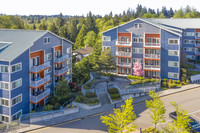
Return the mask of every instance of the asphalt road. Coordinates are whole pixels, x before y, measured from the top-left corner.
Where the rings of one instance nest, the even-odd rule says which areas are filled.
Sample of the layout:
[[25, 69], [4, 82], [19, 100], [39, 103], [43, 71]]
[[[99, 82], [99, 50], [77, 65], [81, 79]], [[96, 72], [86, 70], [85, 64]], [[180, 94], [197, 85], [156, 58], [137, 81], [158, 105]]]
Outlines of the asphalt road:
[[[39, 133], [103, 133], [107, 132], [107, 127], [103, 124], [101, 123], [100, 118], [101, 114], [96, 114], [98, 115], [91, 116], [87, 118], [83, 119], [79, 119], [61, 124], [56, 125], [51, 127], [47, 127], [40, 129], [32, 131], [30, 132]], [[179, 104], [183, 106], [183, 108], [187, 109], [188, 113], [193, 116], [196, 120], [200, 121], [200, 88], [196, 88], [198, 89], [195, 89], [179, 93], [163, 97], [162, 99], [165, 103], [165, 106], [167, 110], [165, 115], [166, 117], [166, 122], [170, 121], [168, 116], [169, 112], [175, 111], [174, 110], [174, 109], [170, 103], [170, 101], [174, 101]], [[148, 113], [148, 109], [145, 107], [145, 103], [142, 103], [134, 105], [135, 114], [136, 113], [138, 117], [136, 121], [138, 127], [145, 128], [152, 126], [151, 119]], [[162, 124], [159, 124], [159, 126], [162, 126], [166, 124], [166, 123]], [[113, 112], [111, 111], [109, 112], [103, 114], [108, 114]]]

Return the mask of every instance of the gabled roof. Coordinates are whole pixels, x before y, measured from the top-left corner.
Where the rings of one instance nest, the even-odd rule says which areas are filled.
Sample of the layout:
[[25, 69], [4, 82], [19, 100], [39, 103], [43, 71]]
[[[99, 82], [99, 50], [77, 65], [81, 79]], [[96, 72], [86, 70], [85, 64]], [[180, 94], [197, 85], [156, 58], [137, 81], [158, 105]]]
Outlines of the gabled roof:
[[181, 36], [181, 31], [182, 33], [181, 29], [200, 29], [200, 18], [154, 18], [156, 19], [152, 18], [139, 18], [135, 19], [121, 25], [115, 27], [101, 33], [105, 33], [106, 32], [114, 29], [127, 24], [137, 20], [140, 20], [155, 26], [167, 31], [168, 31], [177, 35]]
[[87, 48], [83, 48], [73, 51], [78, 53], [80, 53], [78, 54], [84, 55], [92, 53], [93, 49], [92, 47], [85, 47]]
[[[5, 61], [11, 61], [17, 57], [33, 45], [33, 43], [43, 36], [44, 35], [49, 32], [49, 33], [54, 34], [49, 31], [41, 30], [20, 30], [0, 29], [0, 47], [4, 47], [4, 49], [0, 51], [0, 60]], [[71, 43], [71, 42], [66, 39], [64, 40], [66, 40]], [[8, 42], [10, 43], [7, 43]]]

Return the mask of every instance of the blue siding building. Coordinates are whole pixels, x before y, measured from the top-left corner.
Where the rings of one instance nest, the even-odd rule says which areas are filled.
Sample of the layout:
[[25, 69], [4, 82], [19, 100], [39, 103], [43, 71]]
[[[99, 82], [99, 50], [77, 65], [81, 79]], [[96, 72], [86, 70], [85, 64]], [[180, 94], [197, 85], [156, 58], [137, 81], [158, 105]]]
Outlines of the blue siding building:
[[121, 25], [120, 25], [108, 30], [103, 32], [102, 41], [102, 50], [111, 49], [111, 54], [116, 57], [116, 61], [117, 67], [115, 73], [125, 75], [133, 74], [133, 63], [140, 62], [143, 66], [144, 73], [144, 77], [167, 79], [173, 79], [177, 80], [180, 79], [180, 56], [182, 55], [181, 51], [185, 53], [187, 58], [196, 61], [200, 61], [200, 19], [163, 19], [154, 19], [142, 18], [138, 18]]
[[44, 106], [48, 100], [48, 98], [52, 93], [55, 88], [58, 81], [62, 78], [68, 80], [68, 82], [72, 81], [72, 47], [73, 43], [66, 39], [60, 37], [48, 31], [21, 30], [12, 30], [0, 29], [0, 121], [8, 123], [19, 118], [23, 114], [29, 113], [32, 110], [36, 110], [42, 106]]

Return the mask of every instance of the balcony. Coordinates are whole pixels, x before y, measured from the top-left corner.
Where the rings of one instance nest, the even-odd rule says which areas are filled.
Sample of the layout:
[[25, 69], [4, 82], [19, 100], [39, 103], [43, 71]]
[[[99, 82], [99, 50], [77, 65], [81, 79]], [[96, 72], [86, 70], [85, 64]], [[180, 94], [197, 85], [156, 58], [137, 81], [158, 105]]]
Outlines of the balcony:
[[43, 70], [48, 68], [51, 67], [50, 62], [51, 61], [48, 61], [43, 64], [37, 66], [33, 66], [30, 68], [30, 72], [32, 72], [36, 73]]
[[200, 51], [195, 51], [195, 55], [200, 55]]
[[62, 55], [64, 56], [56, 57], [55, 58], [54, 62], [56, 63], [60, 63], [67, 60], [68, 58], [69, 60], [69, 55]]
[[68, 66], [64, 66], [66, 67], [62, 67], [61, 69], [56, 69], [55, 71], [55, 75], [58, 76], [59, 76], [67, 72], [69, 68]]
[[44, 78], [39, 77], [34, 80], [36, 81], [31, 80], [30, 86], [36, 88], [37, 88], [42, 85], [48, 82], [49, 80], [50, 82], [50, 75], [47, 75], [49, 76], [45, 76]]
[[49, 95], [50, 95], [50, 88], [45, 88], [45, 90], [38, 95], [31, 95], [30, 97], [30, 101], [36, 103], [40, 102], [39, 101], [43, 99]]
[[131, 55], [132, 57], [131, 52], [118, 51], [116, 51], [116, 56], [131, 57]]
[[200, 43], [195, 43], [195, 47], [199, 47], [200, 49]]
[[132, 46], [132, 42], [119, 41], [116, 41], [116, 46]]
[[160, 70], [160, 65], [151, 65], [145, 64], [144, 69], [155, 70]]
[[160, 54], [149, 54], [145, 53], [145, 58], [156, 59], [160, 59]]
[[151, 47], [160, 48], [160, 43], [151, 43], [145, 42], [145, 47]]
[[131, 63], [117, 63], [117, 66], [122, 67], [126, 67], [130, 68], [131, 67]]

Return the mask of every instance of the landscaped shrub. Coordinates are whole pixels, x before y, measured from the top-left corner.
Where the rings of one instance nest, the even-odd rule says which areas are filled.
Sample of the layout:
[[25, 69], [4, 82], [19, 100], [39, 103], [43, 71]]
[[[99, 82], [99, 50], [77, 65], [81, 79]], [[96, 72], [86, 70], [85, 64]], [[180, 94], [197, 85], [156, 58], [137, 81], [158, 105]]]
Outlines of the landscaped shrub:
[[140, 81], [142, 82], [140, 83], [144, 83], [149, 82], [152, 80], [150, 79], [145, 79]]
[[61, 105], [58, 103], [57, 102], [54, 106], [55, 111], [56, 110], [59, 110]]
[[164, 79], [164, 82], [167, 82], [168, 80], [169, 79]]
[[88, 104], [97, 104], [99, 102], [98, 99], [99, 98], [94, 98], [92, 99], [88, 99]]
[[131, 82], [131, 85], [141, 84], [143, 82], [140, 80], [136, 80], [138, 81]]
[[176, 80], [172, 80], [172, 83], [176, 83], [177, 81]]
[[90, 92], [88, 92], [84, 95], [88, 98], [91, 98], [96, 97], [96, 93]]
[[114, 93], [116, 94], [110, 94], [111, 99], [114, 100], [120, 99], [120, 97], [119, 93]]
[[5, 130], [7, 126], [5, 123], [1, 123], [0, 126], [0, 130]]
[[[155, 128], [148, 128], [144, 130], [143, 129], [142, 133], [154, 133]], [[158, 129], [157, 131], [156, 129], [156, 133], [159, 133]]]
[[155, 82], [157, 80], [155, 79], [150, 79], [151, 82]]
[[180, 84], [180, 80], [177, 80], [177, 84]]
[[44, 108], [44, 111], [49, 111], [53, 110], [53, 105], [48, 104], [48, 106], [47, 104]]
[[85, 91], [86, 90], [89, 90], [91, 87], [93, 83], [92, 81], [88, 83], [84, 86]]
[[105, 76], [112, 77], [116, 75], [109, 73], [108, 73], [100, 73], [101, 76]]
[[58, 99], [54, 96], [50, 96], [49, 100], [49, 104], [53, 105], [58, 102]]
[[87, 100], [87, 98], [82, 94], [77, 96], [76, 95], [75, 102], [81, 103], [85, 103]]
[[181, 68], [181, 72], [184, 74], [187, 74], [187, 70], [185, 68]]
[[170, 79], [169, 78], [168, 83], [172, 83], [172, 80]]
[[136, 79], [143, 80], [145, 78], [141, 76], [137, 76], [129, 75], [126, 77], [129, 79]]
[[162, 87], [167, 87], [167, 82], [162, 82]]
[[182, 82], [185, 82], [185, 77], [183, 75], [181, 78]]
[[118, 93], [118, 89], [116, 88], [110, 88], [108, 91], [109, 94], [113, 94]]
[[186, 82], [186, 84], [189, 84], [190, 82], [191, 81], [187, 79]]
[[186, 78], [188, 76], [186, 74], [182, 74], [182, 76]]

